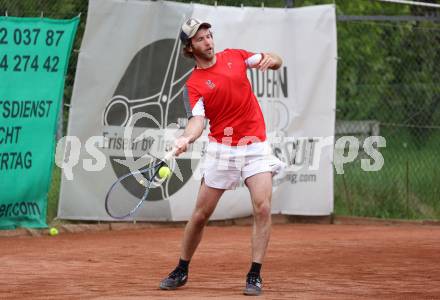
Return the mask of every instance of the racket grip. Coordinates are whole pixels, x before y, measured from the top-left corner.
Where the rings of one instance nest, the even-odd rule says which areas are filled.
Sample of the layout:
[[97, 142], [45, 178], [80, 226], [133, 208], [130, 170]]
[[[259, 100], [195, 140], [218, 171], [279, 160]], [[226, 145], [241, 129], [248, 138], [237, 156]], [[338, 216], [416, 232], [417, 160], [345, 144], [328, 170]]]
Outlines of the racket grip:
[[166, 153], [164, 157], [164, 161], [167, 161], [171, 159], [175, 154], [177, 150], [176, 146], [175, 148], [174, 146], [173, 149], [167, 153]]

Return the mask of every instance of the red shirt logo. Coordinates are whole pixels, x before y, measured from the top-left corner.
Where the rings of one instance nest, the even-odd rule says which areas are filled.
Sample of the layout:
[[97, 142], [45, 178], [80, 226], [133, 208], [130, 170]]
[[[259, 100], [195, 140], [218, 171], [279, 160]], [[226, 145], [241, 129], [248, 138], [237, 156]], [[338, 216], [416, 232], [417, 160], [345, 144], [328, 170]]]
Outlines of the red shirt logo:
[[211, 89], [214, 89], [215, 88], [215, 84], [210, 80], [207, 80], [206, 82], [207, 86]]

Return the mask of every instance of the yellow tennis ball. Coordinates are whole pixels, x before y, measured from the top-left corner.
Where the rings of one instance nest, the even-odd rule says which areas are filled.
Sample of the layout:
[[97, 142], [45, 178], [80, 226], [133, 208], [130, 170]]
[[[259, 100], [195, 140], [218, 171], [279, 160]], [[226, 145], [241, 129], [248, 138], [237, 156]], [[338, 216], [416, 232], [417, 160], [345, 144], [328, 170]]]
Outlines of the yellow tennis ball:
[[54, 227], [52, 227], [51, 229], [50, 227], [49, 233], [51, 236], [55, 236], [58, 235], [58, 229]]
[[160, 178], [166, 178], [170, 176], [171, 172], [170, 168], [166, 166], [164, 166], [160, 168], [158, 174]]

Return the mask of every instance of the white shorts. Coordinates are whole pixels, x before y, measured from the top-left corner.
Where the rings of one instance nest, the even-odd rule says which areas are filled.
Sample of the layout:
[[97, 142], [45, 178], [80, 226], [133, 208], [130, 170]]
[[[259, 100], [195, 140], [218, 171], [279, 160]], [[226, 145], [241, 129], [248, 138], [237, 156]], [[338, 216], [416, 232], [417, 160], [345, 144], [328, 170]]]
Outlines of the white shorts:
[[202, 167], [202, 175], [207, 186], [219, 189], [235, 189], [240, 183], [241, 177], [244, 180], [256, 174], [266, 172], [271, 172], [273, 176], [280, 172], [286, 165], [273, 155], [271, 148], [267, 142], [255, 143], [245, 146], [229, 146], [214, 142], [210, 142], [207, 147], [206, 152], [203, 158]]

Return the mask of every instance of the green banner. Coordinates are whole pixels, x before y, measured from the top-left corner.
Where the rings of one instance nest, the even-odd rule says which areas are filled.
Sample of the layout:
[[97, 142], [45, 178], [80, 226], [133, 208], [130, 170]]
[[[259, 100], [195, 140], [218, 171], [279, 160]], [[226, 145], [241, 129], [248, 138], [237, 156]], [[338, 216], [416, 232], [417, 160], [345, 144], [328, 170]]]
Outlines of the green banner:
[[73, 41], [80, 18], [68, 20], [56, 20], [44, 18], [28, 18], [0, 17], [0, 229], [13, 229], [17, 227], [30, 227], [39, 228], [46, 227], [47, 195], [50, 184], [54, 155], [56, 125], [64, 90], [64, 82]]

